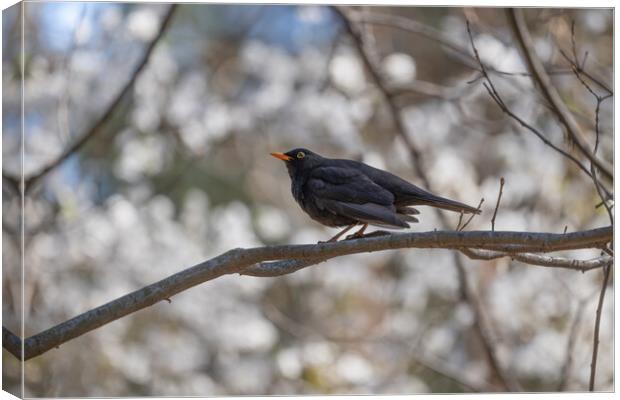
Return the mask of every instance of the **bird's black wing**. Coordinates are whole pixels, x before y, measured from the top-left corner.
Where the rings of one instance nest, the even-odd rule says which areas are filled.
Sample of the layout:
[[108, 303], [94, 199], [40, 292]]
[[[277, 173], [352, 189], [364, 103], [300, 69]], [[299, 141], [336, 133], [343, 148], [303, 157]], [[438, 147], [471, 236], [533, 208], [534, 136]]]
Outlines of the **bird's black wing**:
[[395, 199], [394, 204], [400, 209], [407, 206], [423, 205], [427, 205], [451, 211], [480, 214], [480, 210], [463, 203], [459, 202], [436, 195], [418, 187], [395, 175], [390, 173], [353, 160], [337, 160], [351, 169], [358, 169], [371, 180], [393, 194]]
[[318, 207], [329, 211], [337, 215], [344, 216], [362, 222], [377, 225], [395, 227], [406, 227], [410, 226], [397, 214], [393, 203], [395, 198], [391, 193], [375, 183], [358, 170], [330, 166], [317, 168], [312, 171], [306, 183], [307, 194]]

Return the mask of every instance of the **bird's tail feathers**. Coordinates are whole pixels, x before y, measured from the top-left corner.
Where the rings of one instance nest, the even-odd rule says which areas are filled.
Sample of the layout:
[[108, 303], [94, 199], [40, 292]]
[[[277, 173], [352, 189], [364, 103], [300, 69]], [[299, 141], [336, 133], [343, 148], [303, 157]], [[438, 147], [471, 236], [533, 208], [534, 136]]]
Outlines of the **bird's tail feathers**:
[[423, 198], [417, 197], [414, 202], [410, 203], [412, 205], [426, 205], [442, 209], [459, 213], [461, 212], [469, 214], [479, 214], [482, 212], [478, 209], [470, 206], [463, 203], [438, 196], [433, 195], [429, 195]]

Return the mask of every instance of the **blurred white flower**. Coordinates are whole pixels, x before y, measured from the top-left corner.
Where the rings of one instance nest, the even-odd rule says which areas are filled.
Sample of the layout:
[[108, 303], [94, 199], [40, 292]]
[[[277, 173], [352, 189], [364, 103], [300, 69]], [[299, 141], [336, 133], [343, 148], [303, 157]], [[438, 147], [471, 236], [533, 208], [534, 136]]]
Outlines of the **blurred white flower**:
[[203, 120], [205, 131], [205, 135], [209, 137], [209, 139], [218, 139], [224, 137], [229, 131], [230, 127], [232, 124], [231, 118], [228, 106], [224, 103], [216, 102], [210, 102], [205, 108], [205, 112]]
[[481, 59], [484, 63], [492, 66], [500, 70], [512, 72], [525, 70], [525, 66], [517, 49], [511, 46], [511, 47], [506, 46], [500, 41], [491, 35], [485, 34], [474, 36], [474, 41], [479, 53]]
[[70, 60], [70, 68], [74, 76], [78, 76], [80, 80], [86, 80], [93, 77], [99, 73], [99, 66], [104, 62], [103, 55], [100, 51], [82, 49], [84, 50], [76, 50]]
[[297, 14], [298, 18], [302, 23], [311, 24], [317, 24], [322, 22], [326, 17], [328, 12], [326, 8], [321, 6], [311, 5], [298, 5], [297, 8]]
[[585, 24], [588, 30], [595, 34], [601, 34], [607, 30], [609, 26], [612, 22], [613, 14], [608, 12], [608, 10], [600, 9], [592, 9], [588, 10], [582, 10], [585, 12], [580, 13], [581, 19]]
[[243, 357], [234, 363], [227, 363], [223, 369], [223, 377], [228, 387], [232, 389], [234, 393], [257, 395], [266, 393], [267, 390], [271, 383], [273, 372], [273, 368], [272, 363], [268, 359], [260, 357]]
[[305, 343], [302, 350], [302, 359], [307, 363], [313, 365], [323, 365], [332, 363], [335, 358], [335, 351], [334, 346], [331, 342], [317, 341], [312, 341], [314, 342]]
[[453, 348], [456, 341], [456, 332], [453, 330], [445, 326], [439, 326], [431, 329], [424, 337], [423, 342], [423, 346], [425, 350], [440, 357], [452, 353]]
[[153, 9], [142, 7], [130, 13], [129, 15], [127, 25], [128, 32], [133, 36], [143, 41], [147, 41], [154, 38], [159, 28], [159, 19], [157, 14]]
[[134, 181], [145, 175], [151, 175], [156, 174], [162, 170], [166, 161], [170, 156], [165, 139], [161, 136], [156, 136], [152, 135], [144, 138], [133, 138], [126, 143], [122, 148], [120, 157], [115, 167], [115, 171], [118, 176], [128, 181]]
[[454, 320], [460, 328], [466, 328], [470, 326], [474, 321], [474, 314], [470, 306], [464, 302], [460, 302], [455, 308], [454, 313]]
[[513, 354], [515, 367], [520, 376], [527, 378], [532, 377], [540, 379], [556, 380], [559, 376], [564, 360], [564, 352], [566, 345], [566, 339], [565, 335], [550, 329], [540, 329], [532, 341], [517, 348]]
[[336, 365], [336, 369], [339, 376], [343, 379], [351, 383], [359, 384], [366, 383], [370, 380], [374, 373], [372, 365], [364, 358], [356, 354], [350, 353], [346, 353], [339, 358]]
[[255, 73], [267, 83], [285, 84], [289, 85], [293, 82], [299, 71], [298, 67], [294, 59], [280, 48], [273, 46], [269, 46], [262, 42], [249, 40], [243, 47], [241, 53], [241, 62], [245, 69], [249, 72]]
[[188, 123], [192, 118], [201, 114], [203, 110], [203, 104], [205, 97], [205, 92], [207, 89], [207, 83], [204, 75], [195, 71], [183, 75], [180, 82], [176, 85], [171, 97], [170, 106], [168, 110], [168, 117], [174, 123], [182, 127]]
[[218, 251], [226, 251], [232, 248], [239, 247], [252, 247], [259, 246], [260, 243], [252, 228], [250, 212], [245, 204], [237, 201], [227, 205], [218, 207], [212, 210], [212, 231], [216, 234], [217, 238], [213, 245], [213, 250]]
[[234, 313], [227, 313], [221, 316], [217, 323], [219, 330], [216, 334], [219, 336], [221, 345], [229, 349], [237, 351], [245, 351], [264, 352], [272, 348], [278, 338], [278, 332], [271, 322], [265, 318], [255, 309], [241, 309]]
[[[408, 339], [414, 336], [418, 329], [420, 324], [415, 314], [409, 310], [405, 311], [398, 311], [389, 312], [388, 323], [385, 324], [389, 326], [389, 334]], [[424, 305], [426, 304], [425, 297], [424, 298]], [[420, 309], [416, 309], [418, 312]], [[421, 308], [423, 311], [424, 307]]]
[[158, 109], [150, 104], [143, 102], [139, 102], [133, 110], [132, 115], [132, 119], [134, 123], [137, 128], [144, 132], [151, 132], [155, 131], [158, 127], [160, 122], [160, 113]]
[[122, 355], [114, 359], [110, 359], [114, 366], [124, 373], [128, 378], [140, 384], [146, 384], [152, 375], [151, 367], [148, 361], [149, 359], [144, 348], [136, 346], [126, 346]]
[[334, 55], [330, 63], [329, 68], [330, 76], [335, 85], [343, 90], [353, 94], [360, 92], [366, 85], [363, 67], [358, 58], [350, 51], [341, 51]]
[[276, 356], [276, 361], [279, 370], [282, 375], [287, 378], [292, 379], [298, 379], [302, 371], [303, 366], [301, 362], [299, 348], [290, 347], [279, 351]]
[[117, 28], [120, 23], [122, 19], [122, 15], [120, 9], [115, 5], [110, 5], [103, 10], [99, 15], [100, 15], [101, 26], [107, 31], [112, 31]]
[[364, 154], [363, 158], [363, 162], [373, 167], [381, 169], [385, 169], [385, 163], [383, 157], [378, 152], [370, 151]]
[[187, 193], [184, 200], [184, 203], [180, 218], [182, 222], [193, 236], [200, 240], [205, 235], [208, 226], [209, 212], [209, 199], [204, 191], [193, 188], [191, 188]]
[[88, 18], [84, 18], [78, 25], [75, 32], [75, 41], [78, 46], [85, 43], [91, 38], [92, 32], [92, 25]]
[[286, 214], [281, 210], [277, 208], [269, 206], [262, 206], [258, 208], [258, 211], [257, 227], [261, 235], [265, 236], [269, 240], [275, 240], [281, 238], [290, 231], [290, 226]]
[[137, 222], [138, 216], [134, 205], [119, 195], [115, 195], [108, 200], [109, 213], [112, 220], [111, 221], [117, 229], [127, 229], [133, 226]]
[[538, 38], [534, 41], [536, 53], [540, 58], [544, 62], [549, 62], [553, 54], [553, 45], [550, 40], [551, 39], [545, 38]]
[[383, 71], [390, 81], [396, 84], [402, 84], [410, 82], [415, 79], [416, 71], [416, 64], [414, 59], [410, 55], [403, 53], [392, 53], [383, 59], [382, 66]]

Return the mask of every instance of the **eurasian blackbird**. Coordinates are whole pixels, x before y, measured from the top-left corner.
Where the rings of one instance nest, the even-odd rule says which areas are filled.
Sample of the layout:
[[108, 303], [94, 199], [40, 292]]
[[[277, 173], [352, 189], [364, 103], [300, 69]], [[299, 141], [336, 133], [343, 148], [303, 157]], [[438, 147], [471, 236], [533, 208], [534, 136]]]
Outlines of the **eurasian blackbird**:
[[294, 198], [304, 211], [314, 220], [329, 227], [347, 227], [329, 241], [334, 241], [356, 225], [362, 224], [362, 228], [351, 237], [362, 237], [364, 231], [368, 225], [400, 229], [409, 227], [408, 222], [419, 222], [415, 216], [420, 212], [410, 206], [425, 205], [456, 212], [480, 214], [479, 210], [462, 203], [434, 195], [390, 173], [353, 160], [325, 158], [305, 148], [296, 148], [285, 153], [273, 152], [272, 156], [284, 161], [291, 179], [291, 188]]

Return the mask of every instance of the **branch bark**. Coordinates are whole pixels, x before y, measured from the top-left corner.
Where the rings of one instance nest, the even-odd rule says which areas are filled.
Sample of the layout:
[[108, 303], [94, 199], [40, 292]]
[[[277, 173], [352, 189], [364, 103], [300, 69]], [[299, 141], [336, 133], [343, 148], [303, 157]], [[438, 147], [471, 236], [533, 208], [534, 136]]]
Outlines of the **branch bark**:
[[[321, 244], [268, 246], [248, 249], [234, 249], [163, 279], [77, 316], [40, 333], [25, 339], [23, 359], [28, 360], [81, 335], [163, 300], [168, 300], [173, 296], [192, 287], [227, 274], [240, 273], [259, 276], [276, 276], [290, 273], [323, 260], [345, 255], [393, 249], [414, 248], [441, 248], [445, 249], [482, 248], [501, 245], [519, 245], [538, 249], [542, 252], [551, 252], [566, 248], [599, 248], [612, 240], [613, 231], [611, 227], [563, 234], [548, 233], [471, 231], [466, 232], [440, 231], [398, 234]], [[21, 339], [3, 327], [3, 347], [21, 360]], [[275, 260], [287, 260], [289, 268], [277, 263], [263, 263]]]

